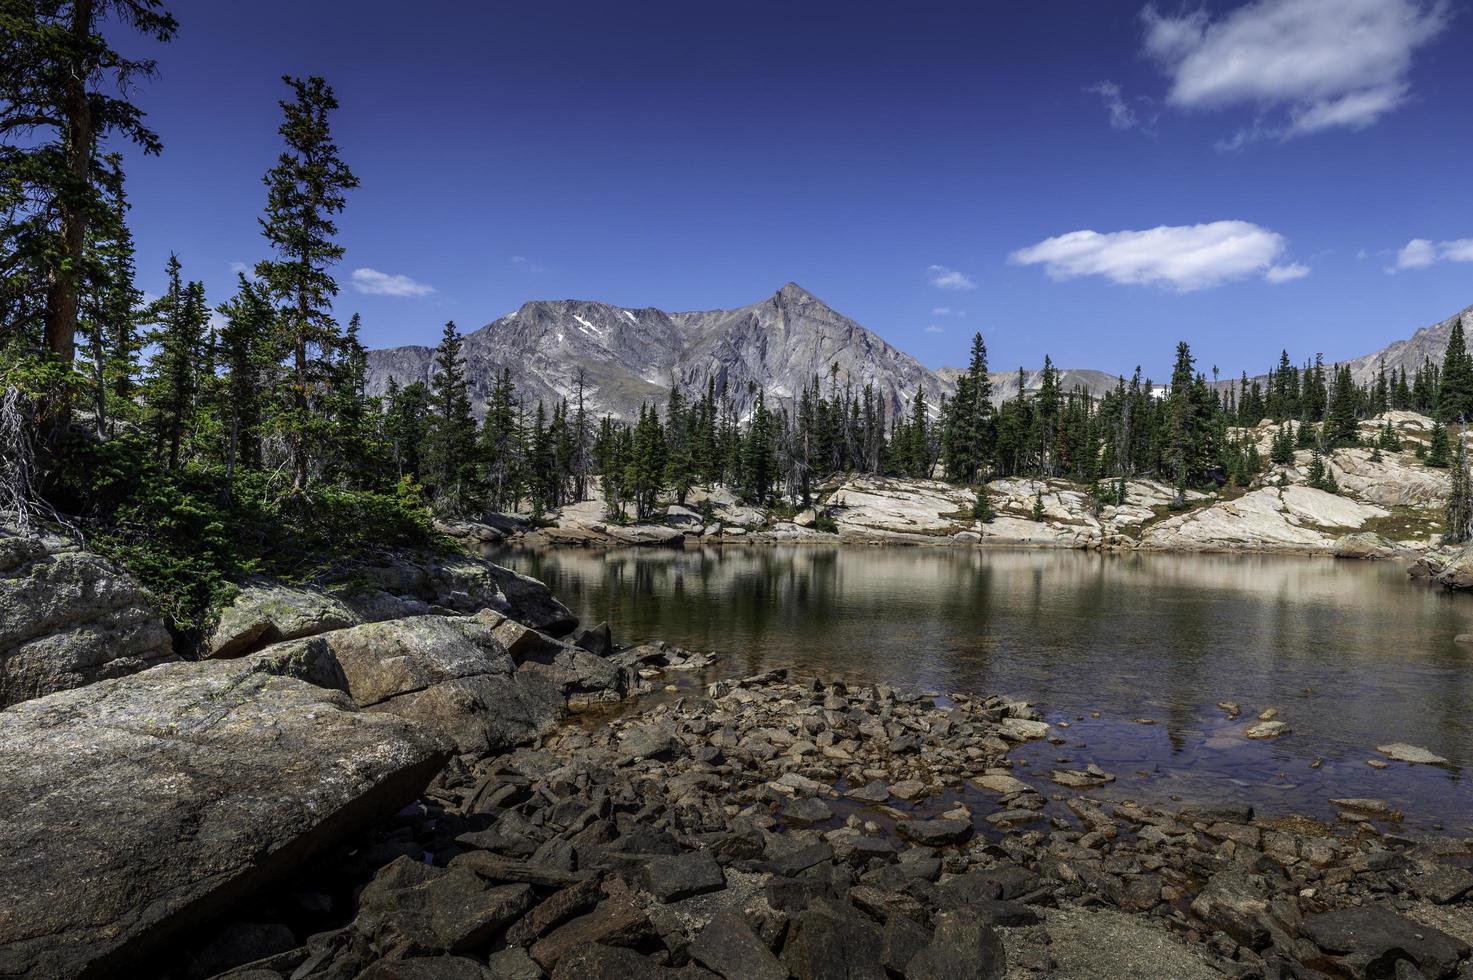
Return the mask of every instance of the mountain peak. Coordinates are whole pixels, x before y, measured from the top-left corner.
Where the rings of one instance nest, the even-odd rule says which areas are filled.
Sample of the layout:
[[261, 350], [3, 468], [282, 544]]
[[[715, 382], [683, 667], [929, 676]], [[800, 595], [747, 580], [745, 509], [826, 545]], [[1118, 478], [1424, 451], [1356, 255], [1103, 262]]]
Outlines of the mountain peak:
[[778, 291], [776, 295], [781, 298], [792, 301], [807, 300], [812, 300], [817, 301], [817, 297], [793, 281], [789, 281]]

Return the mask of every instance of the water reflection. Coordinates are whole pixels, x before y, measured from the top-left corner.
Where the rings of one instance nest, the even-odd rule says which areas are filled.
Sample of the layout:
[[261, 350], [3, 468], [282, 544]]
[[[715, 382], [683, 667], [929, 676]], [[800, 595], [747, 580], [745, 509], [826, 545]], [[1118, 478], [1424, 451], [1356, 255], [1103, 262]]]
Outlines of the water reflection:
[[[1066, 733], [1072, 745], [1042, 753], [1150, 773], [1145, 782], [1218, 781], [1270, 796], [1365, 795], [1407, 799], [1462, 826], [1473, 808], [1459, 770], [1473, 760], [1473, 648], [1453, 642], [1456, 634], [1473, 631], [1473, 600], [1412, 584], [1397, 564], [1250, 556], [1102, 555], [1076, 552], [800, 547], [555, 552], [499, 554], [499, 558], [545, 580], [587, 621], [609, 620], [618, 635], [720, 651], [732, 673], [783, 665], [944, 691], [1005, 691], [1036, 700], [1058, 717], [1085, 717]], [[1390, 740], [1423, 745], [1455, 762], [1454, 770], [1367, 767], [1375, 746]], [[1240, 736], [1246, 722], [1267, 707], [1277, 707], [1295, 734], [1274, 743], [1251, 743]], [[1215, 704], [1223, 699], [1241, 702], [1244, 717], [1230, 724]]]

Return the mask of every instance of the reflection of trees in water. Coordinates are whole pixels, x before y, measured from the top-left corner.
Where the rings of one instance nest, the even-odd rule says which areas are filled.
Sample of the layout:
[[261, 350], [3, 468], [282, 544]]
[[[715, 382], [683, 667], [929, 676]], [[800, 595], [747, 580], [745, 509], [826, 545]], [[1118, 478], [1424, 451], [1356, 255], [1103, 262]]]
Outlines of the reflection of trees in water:
[[898, 685], [1016, 693], [1065, 711], [1101, 710], [1162, 720], [1178, 753], [1204, 724], [1218, 725], [1217, 700], [1241, 701], [1246, 722], [1265, 707], [1278, 706], [1298, 733], [1364, 753], [1380, 740], [1409, 740], [1454, 758], [1468, 757], [1473, 740], [1473, 649], [1450, 642], [1458, 632], [1473, 632], [1473, 599], [1414, 586], [1391, 564], [1245, 556], [1107, 555], [1064, 551], [742, 545], [686, 549], [562, 550], [499, 557], [547, 583], [588, 622], [608, 619], [618, 636], [638, 641], [656, 638], [721, 653], [733, 673], [781, 664], [863, 674]]

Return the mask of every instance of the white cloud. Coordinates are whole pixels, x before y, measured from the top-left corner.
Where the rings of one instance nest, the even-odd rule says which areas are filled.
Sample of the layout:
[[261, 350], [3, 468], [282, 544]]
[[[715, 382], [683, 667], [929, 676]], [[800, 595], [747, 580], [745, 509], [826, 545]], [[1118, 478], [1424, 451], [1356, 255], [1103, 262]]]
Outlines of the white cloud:
[[1211, 109], [1247, 105], [1261, 113], [1283, 109], [1284, 117], [1268, 124], [1261, 119], [1218, 147], [1232, 150], [1252, 140], [1271, 136], [1282, 139], [1333, 128], [1363, 129], [1403, 104], [1410, 94], [1409, 73], [1414, 52], [1438, 36], [1450, 22], [1449, 0], [1253, 0], [1215, 21], [1203, 10], [1163, 16], [1153, 5], [1143, 9], [1146, 53], [1158, 61], [1171, 78], [1167, 103], [1186, 109]]
[[425, 283], [421, 283], [403, 275], [385, 273], [371, 268], [359, 268], [352, 271], [350, 279], [354, 288], [361, 293], [399, 297], [415, 297], [428, 295], [435, 291], [433, 287]]
[[1098, 95], [1107, 111], [1111, 128], [1118, 130], [1140, 129], [1148, 135], [1154, 135], [1154, 125], [1157, 118], [1156, 114], [1147, 114], [1153, 102], [1144, 96], [1127, 99], [1121, 86], [1107, 79], [1085, 89], [1086, 93]]
[[931, 334], [939, 334], [944, 332], [944, 328], [938, 325], [933, 324], [927, 326], [924, 332]]
[[1009, 261], [1024, 265], [1043, 264], [1051, 279], [1064, 280], [1085, 276], [1102, 276], [1118, 284], [1161, 286], [1183, 292], [1212, 287], [1234, 279], [1260, 273], [1272, 283], [1303, 276], [1302, 266], [1278, 264], [1286, 248], [1283, 236], [1246, 221], [1218, 221], [1213, 223], [1102, 233], [1086, 229], [1057, 236], [1012, 253]]
[[518, 255], [510, 257], [511, 263], [534, 273], [540, 273], [546, 271], [543, 266], [533, 263], [524, 256]]
[[1419, 268], [1432, 265], [1437, 259], [1437, 252], [1434, 243], [1426, 239], [1412, 239], [1397, 254], [1397, 269]]
[[1447, 261], [1473, 262], [1473, 238], [1466, 238], [1457, 240], [1442, 242], [1441, 247], [1443, 256]]
[[965, 317], [967, 311], [947, 306], [932, 308], [932, 314], [936, 316], [951, 317]]
[[1473, 262], [1473, 238], [1451, 240], [1434, 243], [1431, 239], [1412, 239], [1396, 253], [1396, 265], [1387, 268], [1386, 272], [1393, 273], [1400, 270], [1423, 268], [1430, 266], [1440, 261]]
[[232, 274], [245, 274], [249, 277], [253, 275], [252, 267], [243, 262], [236, 261], [229, 263], [229, 268]]
[[969, 290], [977, 288], [975, 284], [965, 273], [939, 265], [930, 265], [926, 271], [928, 283], [937, 288], [952, 290]]
[[1311, 269], [1306, 264], [1292, 263], [1271, 266], [1264, 274], [1264, 278], [1271, 284], [1280, 284], [1303, 278], [1311, 274]]

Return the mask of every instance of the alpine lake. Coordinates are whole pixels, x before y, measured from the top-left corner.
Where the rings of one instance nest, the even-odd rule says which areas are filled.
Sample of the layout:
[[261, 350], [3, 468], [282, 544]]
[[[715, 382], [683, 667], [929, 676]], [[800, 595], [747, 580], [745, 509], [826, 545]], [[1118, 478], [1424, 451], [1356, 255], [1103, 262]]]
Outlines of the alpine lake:
[[[1192, 555], [804, 544], [604, 550], [592, 549], [494, 550], [488, 556], [544, 581], [588, 624], [606, 620], [624, 642], [659, 640], [721, 658], [708, 674], [688, 679], [681, 693], [699, 692], [699, 683], [782, 667], [807, 675], [932, 692], [1004, 693], [1036, 703], [1054, 727], [1054, 739], [1017, 748], [1010, 758], [1041, 777], [1051, 769], [1096, 765], [1117, 778], [1094, 795], [1153, 803], [1247, 801], [1261, 813], [1336, 818], [1335, 798], [1378, 798], [1403, 811], [1407, 827], [1473, 832], [1473, 789], [1464, 775], [1473, 761], [1473, 645], [1454, 638], [1473, 629], [1473, 596], [1448, 593], [1410, 579], [1402, 564], [1297, 557]], [[1415, 765], [1389, 759], [1376, 748], [1396, 741], [1422, 747], [1447, 760], [1445, 765]], [[1249, 739], [1245, 731], [1269, 710], [1291, 730], [1271, 740]]]

